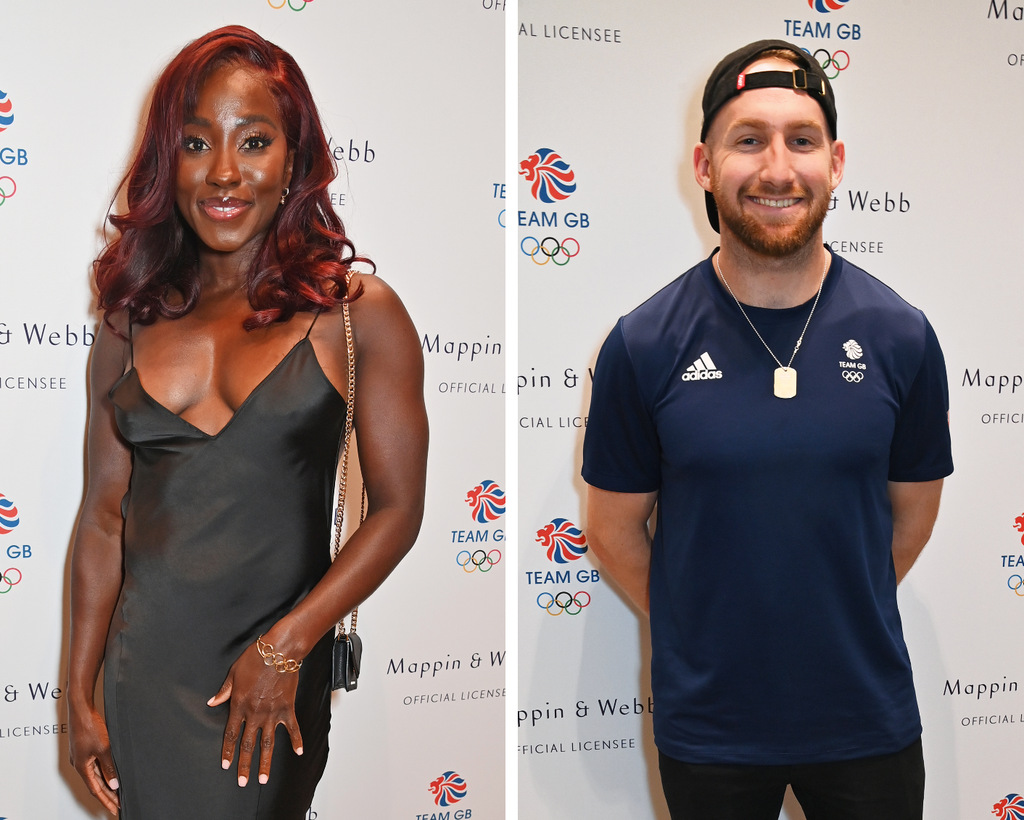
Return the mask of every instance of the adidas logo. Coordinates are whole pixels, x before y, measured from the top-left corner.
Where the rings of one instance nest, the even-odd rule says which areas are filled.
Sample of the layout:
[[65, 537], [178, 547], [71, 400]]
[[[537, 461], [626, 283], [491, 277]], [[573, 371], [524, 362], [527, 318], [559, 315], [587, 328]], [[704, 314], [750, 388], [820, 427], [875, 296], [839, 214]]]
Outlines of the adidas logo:
[[707, 352], [704, 352], [695, 362], [686, 369], [682, 375], [682, 380], [687, 381], [697, 381], [717, 379], [723, 378], [723, 372], [717, 368], [710, 356]]

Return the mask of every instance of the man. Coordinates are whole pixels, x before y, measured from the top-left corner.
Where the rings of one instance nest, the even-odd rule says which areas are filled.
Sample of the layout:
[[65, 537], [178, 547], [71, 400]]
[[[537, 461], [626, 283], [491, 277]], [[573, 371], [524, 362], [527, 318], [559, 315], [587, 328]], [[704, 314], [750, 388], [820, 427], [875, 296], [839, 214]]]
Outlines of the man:
[[[650, 612], [655, 731], [663, 784], [673, 818], [688, 820], [776, 820], [789, 783], [809, 820], [921, 820], [924, 782], [920, 721], [895, 590], [931, 535], [944, 476], [951, 472], [946, 374], [938, 341], [924, 316], [884, 285], [823, 246], [822, 222], [845, 167], [845, 146], [837, 139], [834, 91], [820, 66], [803, 51], [783, 41], [759, 41], [725, 57], [704, 88], [702, 140], [692, 154], [696, 181], [705, 189], [709, 219], [721, 236], [721, 248], [618, 322], [598, 356], [582, 472], [588, 484], [588, 541], [608, 572], [641, 610]], [[657, 526], [652, 540], [647, 524], [657, 501]]]

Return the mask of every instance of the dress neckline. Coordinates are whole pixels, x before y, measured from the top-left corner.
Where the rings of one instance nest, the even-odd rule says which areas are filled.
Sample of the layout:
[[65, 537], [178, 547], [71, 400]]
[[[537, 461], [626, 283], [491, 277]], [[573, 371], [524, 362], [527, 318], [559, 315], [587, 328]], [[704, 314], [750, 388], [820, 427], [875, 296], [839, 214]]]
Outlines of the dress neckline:
[[273, 379], [301, 347], [307, 346], [312, 353], [318, 372], [331, 391], [344, 401], [345, 399], [325, 374], [317, 358], [308, 335], [297, 341], [272, 370], [257, 383], [242, 402], [233, 412], [225, 424], [216, 433], [211, 433], [197, 426], [156, 399], [147, 391], [134, 364], [122, 375], [111, 389], [108, 395], [112, 396], [121, 384], [128, 379], [133, 379], [141, 392], [150, 403], [160, 411], [174, 418], [207, 440], [215, 440], [221, 436], [233, 425], [235, 421], [262, 391], [265, 385]]

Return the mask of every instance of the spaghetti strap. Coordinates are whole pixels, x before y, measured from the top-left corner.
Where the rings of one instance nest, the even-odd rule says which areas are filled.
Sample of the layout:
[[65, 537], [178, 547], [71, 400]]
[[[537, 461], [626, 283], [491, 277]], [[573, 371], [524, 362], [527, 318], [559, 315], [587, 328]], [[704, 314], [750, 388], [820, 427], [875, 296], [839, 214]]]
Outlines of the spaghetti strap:
[[304, 337], [307, 340], [318, 318], [321, 313], [323, 308], [318, 308], [311, 323], [310, 324]]
[[130, 314], [128, 320], [128, 336], [130, 356], [130, 367], [134, 369], [134, 357], [133, 334], [133, 329]]

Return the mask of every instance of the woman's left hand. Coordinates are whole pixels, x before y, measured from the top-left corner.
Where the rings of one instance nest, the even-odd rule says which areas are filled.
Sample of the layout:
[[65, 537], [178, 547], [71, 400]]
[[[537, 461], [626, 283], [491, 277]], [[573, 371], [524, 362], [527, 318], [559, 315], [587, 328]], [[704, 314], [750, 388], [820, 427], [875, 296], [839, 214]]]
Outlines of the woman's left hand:
[[239, 750], [238, 763], [238, 785], [245, 786], [248, 782], [253, 754], [260, 736], [258, 777], [261, 784], [268, 782], [277, 724], [283, 724], [288, 732], [294, 753], [303, 754], [301, 735], [294, 709], [299, 672], [279, 672], [272, 666], [267, 666], [254, 643], [247, 648], [230, 669], [220, 690], [207, 704], [212, 707], [230, 701], [230, 711], [225, 729], [222, 751], [222, 768], [230, 769], [237, 744]]

